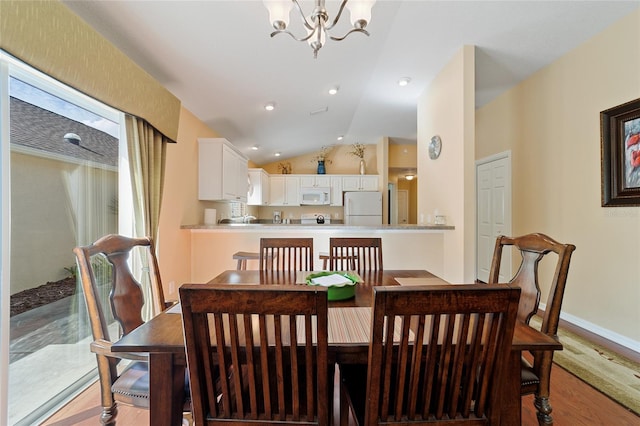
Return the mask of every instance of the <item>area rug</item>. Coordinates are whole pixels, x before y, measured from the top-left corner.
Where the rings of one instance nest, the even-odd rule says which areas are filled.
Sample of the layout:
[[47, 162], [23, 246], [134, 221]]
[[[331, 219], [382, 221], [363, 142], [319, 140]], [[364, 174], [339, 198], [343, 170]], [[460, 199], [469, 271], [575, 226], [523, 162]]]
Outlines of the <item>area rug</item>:
[[[563, 328], [559, 328], [558, 333], [560, 340], [563, 345], [563, 350], [555, 352], [553, 360], [557, 365], [568, 371], [604, 394], [608, 396], [636, 414], [640, 416], [640, 365], [597, 344], [591, 342]], [[535, 316], [531, 320], [531, 325], [540, 329], [541, 317]]]

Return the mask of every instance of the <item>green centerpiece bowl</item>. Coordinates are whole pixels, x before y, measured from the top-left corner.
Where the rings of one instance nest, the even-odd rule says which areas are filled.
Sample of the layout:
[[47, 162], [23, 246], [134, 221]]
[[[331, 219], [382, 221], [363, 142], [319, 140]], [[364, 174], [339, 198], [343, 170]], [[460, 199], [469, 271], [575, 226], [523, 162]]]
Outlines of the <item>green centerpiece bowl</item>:
[[319, 277], [337, 274], [346, 278], [351, 282], [348, 283], [337, 285], [328, 286], [327, 299], [330, 301], [335, 301], [348, 299], [355, 296], [355, 286], [360, 280], [359, 276], [355, 273], [347, 272], [321, 271], [323, 272], [312, 273], [306, 277], [306, 281], [307, 285], [320, 286], [312, 282], [313, 279]]

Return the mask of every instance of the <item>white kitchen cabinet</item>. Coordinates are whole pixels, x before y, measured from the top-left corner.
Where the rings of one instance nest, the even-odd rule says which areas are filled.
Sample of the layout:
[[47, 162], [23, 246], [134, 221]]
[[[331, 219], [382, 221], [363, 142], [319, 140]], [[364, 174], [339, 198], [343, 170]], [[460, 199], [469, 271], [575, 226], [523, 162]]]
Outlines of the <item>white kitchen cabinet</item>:
[[331, 175], [300, 175], [300, 187], [330, 187], [331, 183]]
[[269, 205], [274, 206], [299, 206], [299, 198], [300, 178], [296, 176], [288, 176], [281, 175], [277, 176], [271, 176], [269, 180], [270, 184], [270, 200]]
[[331, 206], [343, 206], [343, 196], [342, 198], [343, 187], [342, 176], [332, 176], [330, 180], [330, 187], [331, 193], [330, 197]]
[[249, 188], [247, 198], [247, 205], [269, 205], [269, 197], [270, 189], [269, 176], [264, 169], [258, 168], [252, 168], [248, 170], [249, 178]]
[[198, 171], [199, 181], [198, 194], [200, 200], [229, 201], [247, 202], [248, 172], [247, 159], [232, 145], [226, 139], [220, 138], [198, 138], [199, 146]]
[[344, 191], [378, 191], [378, 175], [353, 175], [349, 176], [343, 176], [342, 183], [343, 188], [341, 189]]

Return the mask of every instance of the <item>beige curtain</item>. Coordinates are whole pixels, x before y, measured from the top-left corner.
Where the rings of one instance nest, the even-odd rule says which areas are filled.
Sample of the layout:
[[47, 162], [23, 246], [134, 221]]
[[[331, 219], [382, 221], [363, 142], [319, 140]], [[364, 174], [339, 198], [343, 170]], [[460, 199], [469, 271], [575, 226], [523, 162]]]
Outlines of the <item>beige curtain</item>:
[[[150, 236], [156, 241], [161, 206], [166, 152], [166, 144], [171, 141], [164, 136], [143, 119], [126, 114], [125, 119], [133, 198], [133, 227], [134, 237]], [[152, 301], [149, 260], [140, 254], [132, 258], [132, 271], [143, 287], [146, 301]], [[154, 312], [153, 303], [145, 303], [143, 318], [148, 319], [160, 312]]]
[[157, 236], [158, 225], [162, 198], [162, 192], [164, 180], [164, 171], [166, 159], [166, 144], [171, 141], [164, 136], [144, 120], [127, 114], [125, 120], [131, 174], [132, 190], [134, 198], [133, 205], [135, 214], [134, 218], [136, 237], [149, 236], [155, 240]]

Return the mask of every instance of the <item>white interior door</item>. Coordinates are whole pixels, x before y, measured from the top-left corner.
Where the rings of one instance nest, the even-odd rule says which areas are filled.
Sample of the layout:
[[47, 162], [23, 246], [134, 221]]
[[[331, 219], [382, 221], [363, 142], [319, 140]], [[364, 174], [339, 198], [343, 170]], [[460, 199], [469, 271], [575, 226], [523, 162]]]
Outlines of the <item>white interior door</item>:
[[397, 222], [399, 224], [408, 224], [408, 190], [397, 190], [397, 213], [398, 217]]
[[[476, 165], [477, 205], [477, 257], [476, 261], [477, 279], [487, 283], [496, 239], [500, 235], [511, 235], [511, 164], [510, 151], [478, 161]], [[500, 283], [511, 278], [511, 250], [504, 250], [501, 264]]]

